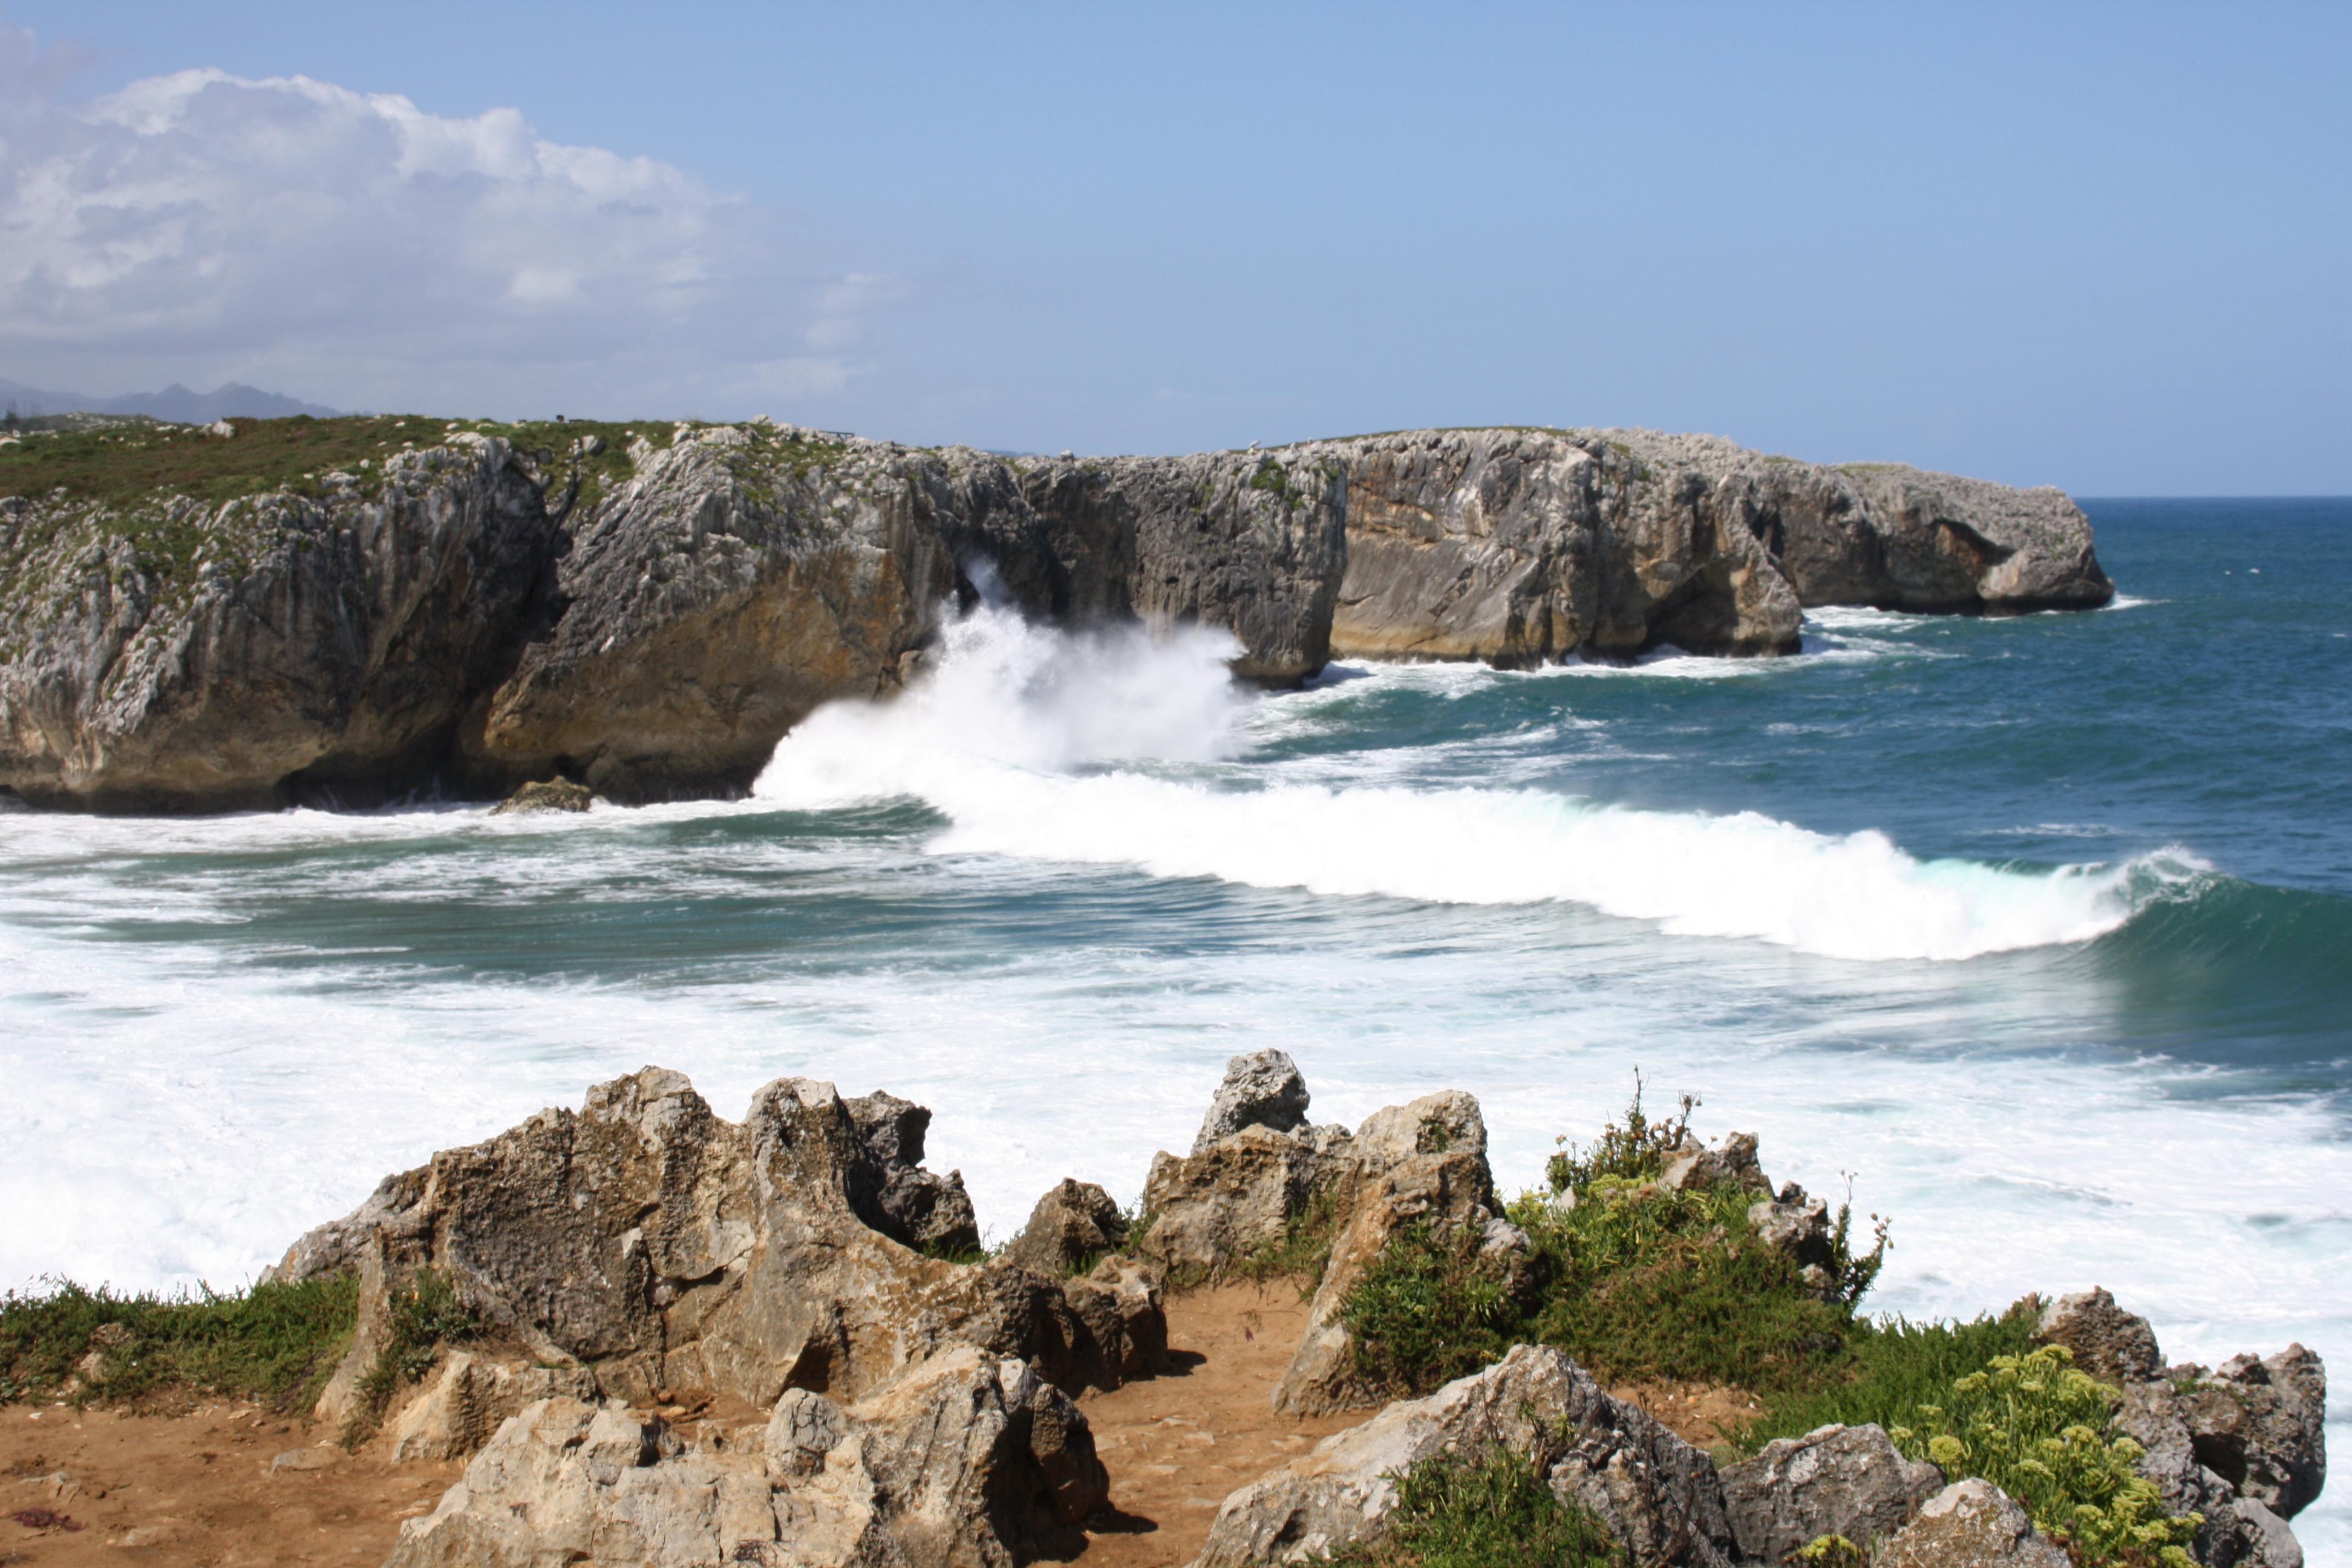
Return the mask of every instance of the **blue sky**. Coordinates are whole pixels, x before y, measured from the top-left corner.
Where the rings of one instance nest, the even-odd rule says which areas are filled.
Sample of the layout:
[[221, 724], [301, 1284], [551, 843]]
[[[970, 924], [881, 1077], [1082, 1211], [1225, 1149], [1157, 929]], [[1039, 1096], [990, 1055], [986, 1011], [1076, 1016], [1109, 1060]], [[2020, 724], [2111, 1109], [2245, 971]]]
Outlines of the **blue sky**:
[[0, 377], [100, 394], [236, 378], [340, 406], [459, 413], [756, 414], [897, 437], [1027, 449], [1170, 451], [1440, 423], [1621, 424], [1707, 431], [1811, 459], [1888, 458], [2094, 493], [2352, 492], [2352, 6], [2229, 5], [1052, 6], [152, 4], [1, 2], [0, 277]]

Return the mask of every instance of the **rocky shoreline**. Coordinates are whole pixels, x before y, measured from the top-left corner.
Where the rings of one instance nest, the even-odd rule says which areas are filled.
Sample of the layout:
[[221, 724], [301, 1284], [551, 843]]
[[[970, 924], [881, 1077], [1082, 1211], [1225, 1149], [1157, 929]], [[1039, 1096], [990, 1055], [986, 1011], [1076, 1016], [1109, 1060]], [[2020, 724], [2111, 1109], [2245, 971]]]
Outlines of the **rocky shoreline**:
[[1063, 625], [1201, 625], [1232, 633], [1237, 678], [1295, 685], [1334, 658], [1475, 659], [1514, 668], [1570, 657], [1625, 658], [1664, 643], [1724, 656], [1792, 653], [1805, 607], [1842, 605], [1978, 615], [2099, 606], [2113, 597], [2081, 510], [2056, 489], [2022, 490], [1893, 465], [1814, 466], [1701, 437], [1631, 430], [1427, 430], [1176, 458], [1009, 458], [958, 447], [928, 449], [778, 425], [501, 426], [411, 419], [253, 422], [43, 433], [0, 450], [0, 788], [40, 807], [189, 812], [374, 801], [425, 787], [489, 799], [530, 781], [562, 778], [624, 803], [740, 792], [790, 728], [824, 700], [888, 695], [917, 671], [948, 607], [999, 593], [1032, 619]]
[[[1280, 1051], [1235, 1058], [1189, 1152], [1154, 1156], [1139, 1213], [1074, 1178], [1048, 1191], [1013, 1242], [984, 1253], [960, 1179], [922, 1165], [929, 1111], [884, 1093], [851, 1098], [806, 1079], [768, 1085], [739, 1124], [717, 1117], [681, 1075], [649, 1067], [488, 1141], [388, 1178], [356, 1213], [302, 1237], [270, 1274], [278, 1286], [356, 1274], [359, 1319], [313, 1414], [345, 1442], [398, 1461], [463, 1461], [438, 1506], [404, 1524], [386, 1566], [776, 1563], [926, 1568], [1070, 1559], [1139, 1521], [1122, 1512], [1122, 1454], [1099, 1451], [1087, 1412], [1114, 1391], [1186, 1375], [1168, 1332], [1171, 1304], [1243, 1275], [1296, 1280], [1307, 1304], [1295, 1351], [1265, 1397], [1267, 1419], [1356, 1421], [1223, 1498], [1194, 1562], [1217, 1568], [1319, 1560], [1412, 1562], [1418, 1477], [1433, 1467], [1516, 1466], [1539, 1502], [1605, 1537], [1608, 1558], [1648, 1564], [2196, 1563], [2285, 1568], [2303, 1560], [2287, 1521], [2325, 1487], [2325, 1368], [2301, 1346], [2209, 1368], [2165, 1364], [2151, 1329], [2101, 1289], [2022, 1305], [2003, 1320], [2029, 1354], [1993, 1355], [1951, 1383], [1952, 1436], [1871, 1422], [1832, 1423], [1743, 1450], [1702, 1447], [1543, 1336], [1481, 1340], [1465, 1373], [1420, 1394], [1372, 1352], [1385, 1321], [1364, 1305], [1415, 1259], [1447, 1258], [1496, 1291], [1484, 1321], [1511, 1322], [1500, 1298], [1543, 1293], [1547, 1226], [1577, 1215], [1601, 1235], [1687, 1211], [1705, 1223], [1675, 1257], [1761, 1261], [1765, 1285], [1835, 1315], [1875, 1273], [1822, 1201], [1763, 1175], [1753, 1137], [1700, 1144], [1681, 1122], [1613, 1124], [1583, 1164], [1563, 1154], [1549, 1196], [1497, 1197], [1477, 1101], [1456, 1090], [1384, 1110], [1353, 1129], [1311, 1124], [1305, 1080]], [[2040, 1399], [2075, 1401], [2041, 1446], [2014, 1463], [1957, 1411], [1989, 1378], [2017, 1426]], [[103, 1390], [120, 1334], [97, 1334], [79, 1372], [85, 1395]], [[2093, 1492], [2058, 1487], [2085, 1458], [2122, 1468]], [[1423, 1307], [1414, 1320], [1444, 1339], [1471, 1316]]]

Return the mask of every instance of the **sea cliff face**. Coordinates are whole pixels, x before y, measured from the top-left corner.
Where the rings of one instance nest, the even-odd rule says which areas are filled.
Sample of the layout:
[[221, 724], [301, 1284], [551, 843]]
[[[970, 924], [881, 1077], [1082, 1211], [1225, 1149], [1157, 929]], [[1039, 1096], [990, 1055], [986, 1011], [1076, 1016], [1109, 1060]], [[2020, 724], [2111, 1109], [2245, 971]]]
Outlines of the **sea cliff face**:
[[377, 797], [429, 783], [480, 795], [560, 774], [622, 801], [724, 793], [745, 786], [789, 728], [827, 700], [888, 695], [909, 677], [951, 606], [998, 595], [1041, 621], [1205, 625], [1233, 633], [1237, 677], [1294, 685], [1335, 656], [1474, 659], [1515, 667], [1584, 654], [1627, 656], [1664, 642], [1720, 655], [1794, 652], [1803, 606], [1843, 603], [1973, 614], [2095, 605], [2112, 596], [2081, 512], [2063, 496], [1895, 468], [1820, 468], [1705, 438], [1627, 431], [1435, 430], [1178, 458], [1008, 458], [963, 448], [927, 449], [778, 426], [499, 426], [367, 420], [243, 422], [227, 437], [158, 426], [26, 438], [0, 450], [0, 784], [36, 805], [101, 809], [219, 809]]

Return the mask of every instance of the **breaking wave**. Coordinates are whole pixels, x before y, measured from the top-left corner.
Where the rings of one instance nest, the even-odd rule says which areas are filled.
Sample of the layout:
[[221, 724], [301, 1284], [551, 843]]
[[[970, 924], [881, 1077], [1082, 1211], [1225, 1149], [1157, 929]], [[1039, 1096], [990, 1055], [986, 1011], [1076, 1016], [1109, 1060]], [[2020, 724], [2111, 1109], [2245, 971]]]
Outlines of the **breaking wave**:
[[753, 788], [756, 798], [793, 809], [822, 810], [912, 797], [949, 819], [932, 850], [1132, 868], [1152, 876], [1456, 904], [1571, 903], [1655, 924], [1674, 935], [1754, 939], [1837, 959], [1958, 960], [2012, 949], [2088, 942], [2121, 927], [2159, 893], [2209, 874], [2203, 863], [2178, 849], [2113, 865], [2036, 868], [1914, 858], [1879, 831], [1826, 835], [1754, 813], [1724, 816], [1627, 808], [1535, 789], [1298, 784], [1227, 765], [1244, 751], [1243, 702], [1225, 672], [1231, 640], [1195, 630], [1160, 639], [1138, 630], [1078, 637], [1030, 626], [1007, 610], [984, 607], [948, 627], [935, 668], [896, 703], [829, 705], [784, 740]]

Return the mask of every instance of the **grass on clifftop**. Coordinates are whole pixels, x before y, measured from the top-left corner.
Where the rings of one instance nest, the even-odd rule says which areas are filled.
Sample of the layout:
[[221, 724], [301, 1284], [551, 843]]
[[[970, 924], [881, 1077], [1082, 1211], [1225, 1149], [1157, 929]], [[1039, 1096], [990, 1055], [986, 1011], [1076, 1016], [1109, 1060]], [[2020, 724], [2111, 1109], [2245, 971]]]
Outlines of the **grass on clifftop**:
[[181, 495], [214, 503], [274, 490], [315, 491], [323, 475], [339, 470], [362, 477], [408, 445], [423, 449], [442, 444], [462, 429], [501, 437], [520, 450], [548, 458], [550, 489], [561, 489], [573, 444], [592, 436], [603, 440], [603, 451], [582, 460], [583, 485], [625, 480], [632, 468], [625, 451], [632, 436], [642, 436], [657, 447], [669, 445], [675, 426], [669, 422], [524, 422], [453, 421], [412, 416], [232, 419], [236, 436], [225, 439], [197, 427], [155, 423], [25, 437], [13, 445], [0, 445], [0, 496], [45, 497], [62, 487], [69, 499], [121, 504]]
[[[343, 1277], [289, 1284], [261, 1284], [243, 1292], [125, 1295], [60, 1281], [45, 1293], [0, 1295], [0, 1402], [69, 1397], [137, 1403], [202, 1395], [247, 1398], [289, 1411], [310, 1404], [346, 1347], [356, 1321], [357, 1283]], [[95, 1380], [82, 1367], [93, 1352], [103, 1358]]]

